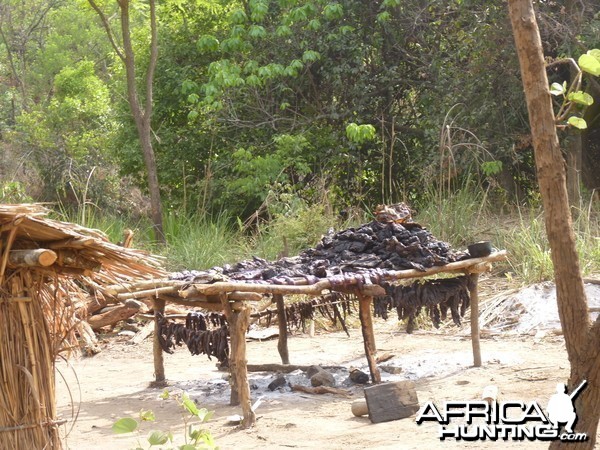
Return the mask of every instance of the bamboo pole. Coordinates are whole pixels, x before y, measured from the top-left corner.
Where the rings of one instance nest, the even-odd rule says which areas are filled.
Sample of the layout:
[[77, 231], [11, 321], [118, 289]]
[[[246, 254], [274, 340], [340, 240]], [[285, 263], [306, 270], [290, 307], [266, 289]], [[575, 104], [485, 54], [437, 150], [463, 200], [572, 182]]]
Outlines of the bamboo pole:
[[275, 294], [273, 297], [276, 302], [277, 306], [278, 325], [279, 329], [278, 346], [278, 350], [283, 364], [290, 364], [288, 347], [287, 330], [287, 320], [283, 294]]
[[469, 280], [468, 287], [470, 295], [470, 312], [471, 338], [473, 351], [474, 367], [481, 367], [482, 363], [481, 356], [480, 341], [479, 318], [478, 280], [479, 278], [479, 273], [473, 273], [469, 275]]
[[381, 383], [381, 375], [376, 363], [375, 354], [376, 348], [371, 310], [372, 297], [367, 296], [358, 294], [359, 302], [359, 314], [364, 345], [365, 353], [368, 363], [372, 381], [374, 384]]
[[155, 386], [166, 386], [166, 381], [164, 363], [164, 356], [159, 340], [159, 315], [164, 315], [166, 301], [163, 299], [157, 298], [153, 299], [154, 313], [154, 329], [153, 346], [154, 368], [155, 380], [153, 384]]

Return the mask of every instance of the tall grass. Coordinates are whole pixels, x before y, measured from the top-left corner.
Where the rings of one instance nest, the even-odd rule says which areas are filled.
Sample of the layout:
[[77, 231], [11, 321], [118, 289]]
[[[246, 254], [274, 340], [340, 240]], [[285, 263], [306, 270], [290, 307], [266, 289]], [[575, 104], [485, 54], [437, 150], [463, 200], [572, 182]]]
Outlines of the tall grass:
[[164, 253], [167, 258], [167, 268], [171, 270], [192, 269], [204, 269], [216, 266], [221, 266], [226, 263], [234, 263], [249, 256], [250, 252], [250, 246], [247, 238], [240, 230], [236, 229], [232, 222], [224, 213], [212, 218], [205, 215], [186, 216], [171, 211], [164, 219], [164, 228], [167, 244]]
[[468, 245], [483, 239], [489, 234], [488, 222], [486, 213], [489, 208], [486, 192], [481, 189], [475, 188], [466, 183], [461, 188], [441, 195], [434, 190], [430, 190], [425, 197], [425, 200], [420, 203], [415, 219], [424, 226], [429, 229], [436, 238], [450, 243], [456, 248], [464, 248]]

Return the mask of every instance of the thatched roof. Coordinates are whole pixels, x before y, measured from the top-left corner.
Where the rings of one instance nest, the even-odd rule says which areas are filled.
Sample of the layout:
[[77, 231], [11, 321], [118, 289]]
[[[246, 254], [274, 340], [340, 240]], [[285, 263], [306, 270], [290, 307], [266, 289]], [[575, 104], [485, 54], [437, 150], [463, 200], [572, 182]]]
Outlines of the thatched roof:
[[42, 269], [66, 275], [90, 276], [104, 282], [113, 282], [125, 279], [144, 279], [165, 276], [161, 266], [161, 259], [144, 251], [126, 248], [113, 244], [103, 232], [74, 224], [51, 219], [47, 217], [50, 211], [41, 204], [0, 204], [0, 231], [7, 240], [4, 244], [14, 249], [29, 249], [44, 248], [56, 252], [58, 259], [50, 266]]
[[3, 368], [0, 378], [3, 388], [0, 393], [0, 448], [62, 448], [57, 426], [64, 421], [57, 420], [54, 387], [54, 360], [59, 351], [68, 351], [76, 345], [78, 336], [82, 335], [82, 323], [78, 310], [78, 300], [88, 294], [81, 286], [86, 284], [95, 286], [135, 279], [164, 277], [160, 259], [143, 251], [126, 248], [111, 243], [103, 232], [48, 218], [49, 210], [42, 205], [36, 204], [5, 205], [0, 205], [0, 358]]

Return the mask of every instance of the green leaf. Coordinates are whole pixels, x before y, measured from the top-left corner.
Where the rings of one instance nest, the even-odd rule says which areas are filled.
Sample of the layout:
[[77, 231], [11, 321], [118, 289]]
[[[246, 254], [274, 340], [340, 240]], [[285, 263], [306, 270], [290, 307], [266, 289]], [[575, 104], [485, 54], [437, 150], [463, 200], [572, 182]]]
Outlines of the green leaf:
[[586, 53], [594, 57], [600, 61], [600, 49], [591, 49]]
[[121, 418], [114, 423], [112, 427], [112, 431], [117, 434], [129, 433], [135, 431], [138, 427], [138, 423], [135, 419], [131, 418]]
[[187, 117], [189, 121], [192, 121], [197, 118], [199, 114], [197, 110], [193, 109], [195, 110], [191, 110], [188, 114]]
[[168, 390], [166, 389], [165, 388], [159, 397], [159, 398], [164, 400], [169, 398], [170, 396], [170, 394]]
[[219, 42], [214, 36], [208, 35], [204, 35], [197, 41], [197, 46], [200, 51], [217, 51], [219, 47]]
[[313, 31], [316, 31], [320, 29], [321, 27], [321, 22], [317, 19], [311, 19], [308, 24], [308, 28]]
[[192, 94], [189, 94], [187, 99], [188, 103], [193, 104], [197, 103], [199, 99], [199, 95], [195, 93], [190, 93]]
[[268, 4], [261, 0], [251, 0], [249, 4], [251, 11], [251, 17], [252, 21], [257, 22], [262, 21], [265, 17], [268, 11]]
[[247, 16], [243, 9], [237, 9], [232, 12], [230, 18], [233, 24], [242, 24], [246, 22], [247, 20]]
[[317, 52], [312, 50], [309, 50], [305, 51], [301, 59], [305, 62], [313, 62], [318, 60], [322, 56]]
[[330, 3], [324, 8], [323, 13], [324, 17], [329, 20], [337, 19], [342, 17], [344, 12], [343, 11], [343, 6], [338, 3]]
[[282, 26], [278, 26], [275, 32], [276, 36], [281, 37], [285, 37], [289, 36], [293, 34], [291, 28], [285, 25], [280, 25]]
[[583, 71], [591, 74], [595, 76], [600, 76], [600, 60], [588, 52], [588, 54], [581, 55], [578, 61], [579, 66]]
[[564, 93], [564, 89], [562, 84], [554, 82], [554, 83], [551, 84], [550, 89], [550, 93], [553, 95], [558, 96], [563, 94]]
[[140, 413], [140, 419], [143, 421], [154, 421], [156, 420], [154, 412], [151, 410], [141, 410]]
[[590, 106], [594, 102], [593, 98], [590, 94], [580, 91], [576, 91], [578, 92], [573, 92], [569, 94], [568, 94], [567, 98], [568, 100], [578, 104], [586, 106]]
[[195, 416], [198, 416], [199, 412], [197, 406], [193, 400], [189, 398], [188, 394], [183, 394], [182, 400], [182, 404], [185, 409], [191, 414]]
[[197, 450], [197, 447], [191, 444], [185, 444], [183, 445], [178, 447], [179, 450]]
[[384, 23], [389, 22], [391, 18], [391, 14], [387, 11], [385, 11], [383, 12], [378, 14], [377, 17], [377, 21], [380, 23]]
[[152, 445], [161, 445], [165, 444], [169, 441], [169, 437], [168, 434], [161, 431], [152, 431], [148, 437], [147, 439], [151, 446]]
[[587, 124], [585, 120], [581, 118], [574, 116], [573, 116], [568, 119], [568, 124], [576, 128], [581, 129], [585, 129], [587, 128]]
[[209, 411], [205, 408], [201, 408], [198, 412], [197, 417], [203, 422], [207, 422], [213, 417], [214, 413], [214, 411]]
[[252, 25], [249, 30], [249, 36], [253, 38], [264, 38], [267, 34], [265, 29], [263, 26], [257, 25]]

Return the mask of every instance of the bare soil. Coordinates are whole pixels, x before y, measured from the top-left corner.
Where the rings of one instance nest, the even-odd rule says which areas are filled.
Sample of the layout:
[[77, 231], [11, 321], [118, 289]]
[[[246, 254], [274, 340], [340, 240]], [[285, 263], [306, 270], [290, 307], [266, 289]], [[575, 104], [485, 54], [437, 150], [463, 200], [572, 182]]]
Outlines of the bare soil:
[[[439, 441], [436, 424], [426, 423], [417, 426], [414, 417], [373, 425], [367, 417], [353, 417], [350, 408], [351, 401], [363, 395], [360, 387], [354, 387], [350, 398], [333, 395], [312, 395], [293, 392], [287, 387], [271, 393], [265, 386], [276, 376], [270, 373], [250, 374], [253, 399], [263, 396], [263, 401], [258, 409], [256, 426], [247, 430], [228, 424], [227, 417], [241, 412], [238, 407], [228, 407], [229, 389], [223, 375], [206, 356], [191, 356], [184, 347], [170, 355], [165, 355], [166, 372], [172, 392], [186, 391], [201, 406], [215, 411], [215, 416], [206, 426], [212, 433], [221, 449], [270, 448], [364, 449], [503, 448], [548, 448], [545, 442], [487, 442]], [[568, 364], [562, 336], [553, 332], [532, 331], [527, 335], [484, 333], [482, 339], [483, 367], [473, 368], [468, 326], [461, 330], [452, 326], [439, 330], [420, 330], [409, 336], [394, 317], [387, 320], [375, 319], [378, 353], [389, 352], [396, 356], [388, 363], [402, 368], [401, 374], [393, 375], [383, 372], [384, 380], [411, 379], [415, 381], [420, 404], [432, 399], [439, 405], [446, 400], [480, 399], [485, 385], [496, 385], [499, 390], [499, 400], [537, 401], [545, 407], [558, 382], [567, 382]], [[57, 381], [57, 400], [60, 414], [71, 421], [66, 426], [66, 447], [70, 449], [124, 449], [148, 446], [145, 438], [151, 430], [172, 430], [179, 444], [183, 443], [183, 421], [176, 403], [159, 399], [162, 389], [148, 387], [153, 378], [151, 340], [136, 346], [119, 339], [110, 339], [104, 343], [103, 351], [95, 356], [58, 364], [63, 379]], [[316, 364], [366, 368], [360, 329], [354, 328], [349, 338], [342, 332], [322, 332], [312, 337], [302, 334], [294, 335], [289, 341], [291, 362], [297, 364]], [[115, 435], [110, 427], [117, 418], [128, 416], [137, 417], [140, 410], [154, 410], [157, 421], [142, 423], [140, 433], [129, 435]], [[248, 359], [250, 363], [280, 362], [276, 340], [248, 342]], [[335, 375], [342, 386], [347, 373], [343, 370]], [[292, 374], [289, 379], [300, 380], [304, 375]]]

